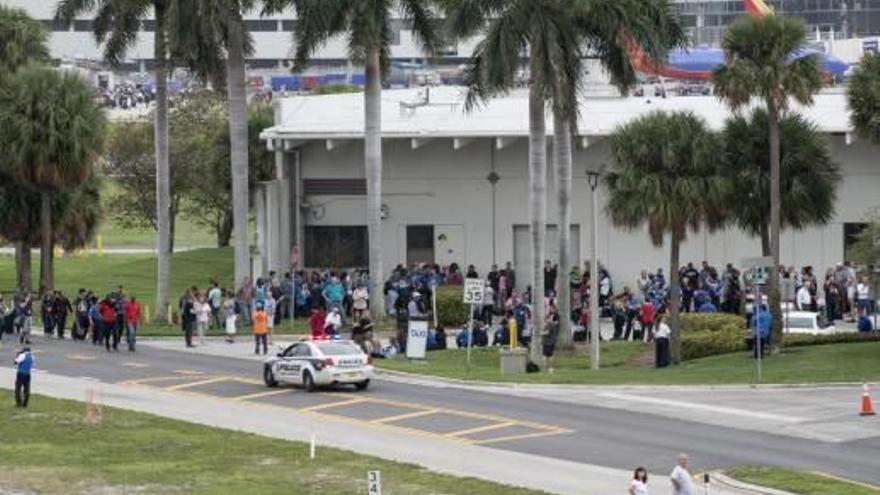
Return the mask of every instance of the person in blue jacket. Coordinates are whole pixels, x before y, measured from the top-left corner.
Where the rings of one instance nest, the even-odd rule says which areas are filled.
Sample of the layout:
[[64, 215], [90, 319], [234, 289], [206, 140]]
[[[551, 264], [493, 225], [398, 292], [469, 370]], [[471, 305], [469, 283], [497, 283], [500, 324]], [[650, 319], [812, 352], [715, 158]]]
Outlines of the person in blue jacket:
[[34, 363], [34, 359], [29, 347], [25, 346], [19, 351], [14, 360], [17, 370], [15, 385], [15, 393], [16, 407], [27, 408], [29, 402], [31, 378], [31, 371]]
[[761, 304], [756, 312], [752, 315], [751, 326], [753, 336], [757, 335], [760, 339], [763, 347], [768, 346], [771, 333], [772, 317], [766, 304]]

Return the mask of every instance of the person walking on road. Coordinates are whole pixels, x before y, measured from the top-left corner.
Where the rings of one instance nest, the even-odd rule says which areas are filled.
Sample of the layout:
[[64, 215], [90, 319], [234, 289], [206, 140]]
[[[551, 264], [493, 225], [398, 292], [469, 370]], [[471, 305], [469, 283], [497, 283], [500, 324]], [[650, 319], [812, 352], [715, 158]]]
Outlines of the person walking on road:
[[647, 487], [648, 478], [646, 469], [639, 465], [634, 472], [633, 479], [630, 483], [628, 490], [628, 495], [648, 495], [649, 493]]
[[31, 373], [34, 363], [34, 359], [29, 347], [25, 345], [15, 357], [14, 361], [17, 371], [14, 392], [17, 407], [23, 408], [27, 408], [30, 395], [31, 377]]
[[268, 347], [267, 342], [267, 338], [268, 328], [267, 315], [262, 305], [258, 303], [254, 312], [252, 320], [253, 324], [252, 329], [255, 339], [255, 354], [260, 355], [260, 346], [262, 343], [263, 353], [266, 356]]
[[673, 495], [697, 495], [692, 480], [691, 475], [688, 470], [689, 456], [684, 453], [678, 455], [678, 463], [674, 468], [670, 475], [670, 480], [673, 489], [672, 492]]
[[60, 340], [65, 338], [65, 331], [68, 315], [73, 311], [73, 307], [67, 297], [60, 291], [56, 290], [54, 293], [53, 313], [54, 317], [54, 327], [57, 332], [57, 336]]
[[125, 314], [127, 327], [126, 340], [129, 352], [131, 353], [135, 352], [136, 343], [137, 327], [140, 320], [140, 314], [141, 310], [140, 305], [133, 295], [125, 304]]

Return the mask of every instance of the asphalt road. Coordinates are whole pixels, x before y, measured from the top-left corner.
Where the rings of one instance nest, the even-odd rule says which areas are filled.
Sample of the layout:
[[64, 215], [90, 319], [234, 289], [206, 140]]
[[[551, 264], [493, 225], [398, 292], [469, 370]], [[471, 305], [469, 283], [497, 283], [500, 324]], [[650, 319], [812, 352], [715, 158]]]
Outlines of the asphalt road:
[[[401, 434], [429, 434], [502, 449], [615, 468], [644, 465], [654, 472], [664, 472], [670, 469], [678, 452], [690, 453], [694, 470], [746, 464], [783, 466], [820, 471], [880, 486], [880, 437], [842, 443], [829, 443], [676, 420], [648, 414], [591, 406], [581, 406], [546, 400], [530, 399], [452, 388], [435, 388], [376, 379], [367, 392], [333, 391], [308, 394], [298, 388], [269, 389], [262, 385], [259, 365], [249, 360], [193, 354], [143, 347], [132, 357], [124, 349], [115, 355], [83, 343], [35, 338], [37, 369], [57, 374], [112, 383], [126, 382], [134, 386], [150, 386], [173, 392], [202, 394], [302, 410], [363, 423], [366, 429], [376, 422], [401, 428]], [[7, 338], [0, 350], [0, 362], [10, 363], [15, 350]], [[34, 393], [40, 393], [39, 375], [34, 377]]]

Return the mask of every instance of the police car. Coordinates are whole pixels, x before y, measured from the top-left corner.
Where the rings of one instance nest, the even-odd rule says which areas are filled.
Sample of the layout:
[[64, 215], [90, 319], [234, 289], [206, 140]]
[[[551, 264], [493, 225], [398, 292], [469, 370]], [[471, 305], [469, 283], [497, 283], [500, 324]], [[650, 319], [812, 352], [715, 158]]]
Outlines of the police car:
[[360, 391], [368, 388], [374, 370], [371, 357], [366, 354], [354, 342], [345, 340], [328, 340], [326, 341], [303, 341], [291, 345], [275, 356], [266, 360], [263, 367], [263, 376], [266, 386], [274, 387], [282, 383], [301, 384], [305, 390], [310, 392], [321, 386], [352, 384]]

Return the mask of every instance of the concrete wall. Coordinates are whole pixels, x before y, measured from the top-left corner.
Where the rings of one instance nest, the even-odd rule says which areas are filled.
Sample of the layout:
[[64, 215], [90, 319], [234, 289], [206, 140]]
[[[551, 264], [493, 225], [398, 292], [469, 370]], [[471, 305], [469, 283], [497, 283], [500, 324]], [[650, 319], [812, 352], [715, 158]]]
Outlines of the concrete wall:
[[[458, 263], [475, 265], [483, 274], [493, 262], [501, 263], [515, 260], [514, 225], [528, 225], [527, 140], [521, 139], [500, 150], [494, 148], [496, 140], [478, 139], [456, 151], [450, 139], [435, 139], [413, 151], [409, 139], [385, 139], [384, 144], [383, 203], [388, 205], [388, 216], [383, 223], [384, 266], [389, 268], [406, 261], [406, 226], [432, 224], [438, 229], [460, 226], [463, 250]], [[809, 264], [823, 271], [843, 258], [843, 222], [860, 222], [869, 208], [880, 205], [880, 170], [874, 157], [879, 149], [862, 140], [846, 146], [842, 137], [829, 137], [833, 155], [843, 164], [845, 177], [838, 193], [837, 217], [825, 228], [783, 233], [781, 247], [782, 263], [800, 266]], [[630, 283], [642, 268], [668, 270], [668, 247], [652, 247], [645, 229], [627, 232], [611, 227], [604, 213], [600, 210], [599, 233], [599, 254], [601, 262], [610, 268], [618, 286]], [[300, 147], [302, 178], [363, 178], [363, 150], [361, 141], [351, 140], [329, 152], [323, 140]], [[682, 249], [681, 260], [697, 262], [706, 259], [718, 267], [730, 261], [739, 265], [741, 258], [760, 255], [760, 243], [735, 229], [722, 232], [691, 234]], [[588, 260], [590, 255], [590, 195], [585, 172], [608, 160], [607, 142], [599, 140], [586, 150], [576, 150], [574, 158], [573, 224], [578, 225], [580, 253], [573, 253], [576, 259]], [[323, 196], [305, 198], [323, 214], [313, 216], [307, 209], [302, 217], [305, 225], [366, 225], [365, 196]], [[548, 224], [556, 224], [557, 211], [552, 165], [548, 163]], [[492, 188], [486, 176], [494, 169], [499, 176], [496, 198], [496, 223], [492, 226]], [[600, 186], [599, 208], [604, 208], [605, 196]], [[492, 251], [493, 234], [495, 238], [495, 257]]]

